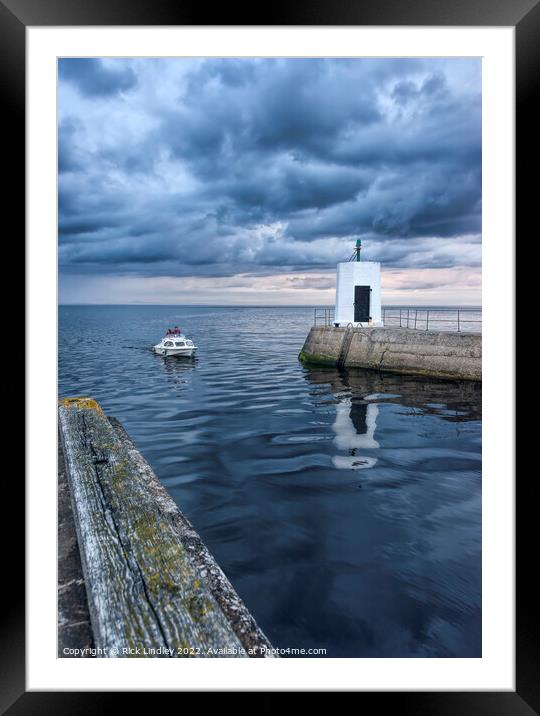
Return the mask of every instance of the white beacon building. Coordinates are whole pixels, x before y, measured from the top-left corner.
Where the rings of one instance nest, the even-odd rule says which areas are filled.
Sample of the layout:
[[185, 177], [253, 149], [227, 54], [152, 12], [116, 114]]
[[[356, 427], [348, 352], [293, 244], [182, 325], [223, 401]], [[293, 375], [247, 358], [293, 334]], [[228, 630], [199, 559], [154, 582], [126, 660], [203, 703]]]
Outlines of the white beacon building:
[[337, 264], [336, 298], [334, 324], [345, 327], [349, 324], [356, 326], [382, 326], [381, 299], [380, 263], [360, 261], [361, 241], [357, 239], [355, 252], [350, 261]]

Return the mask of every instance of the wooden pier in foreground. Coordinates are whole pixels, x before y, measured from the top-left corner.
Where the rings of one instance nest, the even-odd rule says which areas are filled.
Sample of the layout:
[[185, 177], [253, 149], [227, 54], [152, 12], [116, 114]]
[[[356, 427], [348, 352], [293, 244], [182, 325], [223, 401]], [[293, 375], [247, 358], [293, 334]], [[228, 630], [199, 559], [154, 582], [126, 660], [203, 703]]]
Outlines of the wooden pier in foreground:
[[[70, 398], [59, 401], [59, 427], [68, 488], [88, 606], [95, 655], [105, 657], [271, 657], [271, 645], [190, 523], [180, 511], [117, 420], [106, 416], [97, 402], [89, 398]], [[64, 599], [60, 616], [69, 627], [70, 612], [81, 605], [71, 605]], [[65, 589], [71, 585], [68, 579], [59, 589]], [[62, 543], [58, 555], [62, 559]]]

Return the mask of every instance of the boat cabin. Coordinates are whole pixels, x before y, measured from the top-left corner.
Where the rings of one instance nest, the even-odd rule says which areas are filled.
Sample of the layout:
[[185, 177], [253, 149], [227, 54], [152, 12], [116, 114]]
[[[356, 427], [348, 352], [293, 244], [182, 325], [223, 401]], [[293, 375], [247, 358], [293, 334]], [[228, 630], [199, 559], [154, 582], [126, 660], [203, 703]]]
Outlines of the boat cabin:
[[183, 335], [166, 335], [162, 340], [162, 345], [166, 348], [177, 348], [192, 347], [194, 343]]

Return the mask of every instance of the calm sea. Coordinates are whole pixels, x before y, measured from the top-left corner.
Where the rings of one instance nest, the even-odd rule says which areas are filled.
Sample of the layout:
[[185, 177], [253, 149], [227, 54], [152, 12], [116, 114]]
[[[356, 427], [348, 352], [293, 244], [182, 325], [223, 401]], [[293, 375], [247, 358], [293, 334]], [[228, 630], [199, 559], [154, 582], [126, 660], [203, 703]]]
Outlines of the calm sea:
[[[476, 384], [435, 381], [356, 370], [307, 368], [296, 359], [313, 319], [313, 308], [294, 307], [66, 306], [59, 309], [59, 395], [90, 395], [99, 400], [107, 413], [118, 417], [183, 512], [190, 519], [273, 644], [283, 648], [326, 649], [329, 657], [481, 657], [481, 390]], [[200, 346], [195, 360], [157, 357], [150, 350], [168, 327], [177, 324]]]

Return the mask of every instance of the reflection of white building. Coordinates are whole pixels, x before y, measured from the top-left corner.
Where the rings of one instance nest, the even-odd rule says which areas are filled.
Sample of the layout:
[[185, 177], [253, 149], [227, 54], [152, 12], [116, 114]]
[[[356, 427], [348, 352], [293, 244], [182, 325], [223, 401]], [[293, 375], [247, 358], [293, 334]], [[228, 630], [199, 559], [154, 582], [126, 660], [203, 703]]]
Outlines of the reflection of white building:
[[363, 469], [373, 467], [377, 462], [377, 458], [358, 455], [358, 450], [379, 448], [379, 444], [374, 437], [378, 412], [378, 408], [375, 404], [354, 403], [348, 398], [339, 402], [336, 407], [336, 417], [333, 425], [333, 429], [336, 435], [334, 441], [338, 449], [347, 453], [347, 455], [336, 455], [333, 459], [334, 466], [341, 469]]

